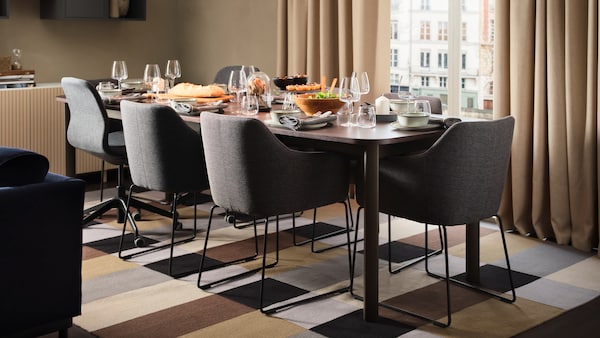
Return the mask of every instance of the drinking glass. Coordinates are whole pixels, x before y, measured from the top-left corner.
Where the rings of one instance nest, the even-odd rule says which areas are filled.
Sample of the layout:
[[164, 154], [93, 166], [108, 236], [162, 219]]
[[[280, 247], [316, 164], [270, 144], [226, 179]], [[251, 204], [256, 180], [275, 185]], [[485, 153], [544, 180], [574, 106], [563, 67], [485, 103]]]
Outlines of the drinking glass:
[[343, 124], [341, 125], [348, 126], [352, 126], [353, 114], [353, 106], [354, 102], [358, 102], [360, 99], [360, 92], [358, 80], [354, 75], [350, 77], [343, 77], [340, 82], [339, 93], [339, 97], [340, 101], [345, 102], [350, 116], [350, 120], [347, 125]]
[[118, 85], [117, 89], [121, 89], [121, 81], [127, 79], [128, 77], [128, 72], [126, 64], [126, 62], [122, 60], [115, 60], [117, 61], [113, 61], [111, 77], [116, 80], [118, 81]]
[[160, 89], [159, 85], [162, 80], [160, 70], [158, 64], [147, 64], [145, 67], [143, 80], [146, 85], [149, 89], [148, 91], [156, 96]]
[[370, 89], [370, 85], [368, 76], [367, 72], [360, 72], [358, 76], [359, 87], [360, 93], [361, 95], [365, 95], [369, 93]]
[[180, 64], [178, 60], [168, 60], [165, 72], [165, 77], [169, 80], [168, 83], [168, 87], [169, 89], [173, 87], [175, 79], [181, 77], [181, 69]]
[[375, 107], [372, 105], [367, 103], [360, 106], [359, 109], [357, 119], [357, 125], [362, 128], [371, 128], [375, 127], [376, 123], [376, 118]]
[[297, 108], [294, 101], [293, 94], [294, 93], [289, 92], [285, 92], [284, 95], [284, 99], [282, 109], [285, 110], [296, 110]]
[[[235, 102], [239, 105], [241, 102], [241, 96], [246, 92], [247, 88], [247, 81], [245, 72], [242, 70], [235, 70], [231, 71], [228, 83], [228, 92], [235, 95]], [[238, 111], [239, 113], [239, 108]]]
[[423, 113], [427, 115], [431, 115], [431, 109], [430, 102], [427, 100], [415, 100], [414, 103], [414, 112], [417, 113]]
[[247, 115], [255, 115], [258, 113], [259, 109], [259, 104], [258, 97], [254, 95], [246, 95], [242, 97], [241, 102], [241, 108], [242, 114]]

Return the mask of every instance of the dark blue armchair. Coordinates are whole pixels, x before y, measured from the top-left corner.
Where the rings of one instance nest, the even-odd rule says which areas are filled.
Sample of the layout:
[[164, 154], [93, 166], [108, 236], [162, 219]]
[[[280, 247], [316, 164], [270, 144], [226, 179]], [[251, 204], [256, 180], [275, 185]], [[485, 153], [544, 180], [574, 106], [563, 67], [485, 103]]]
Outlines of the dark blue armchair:
[[22, 149], [0, 147], [0, 228], [3, 242], [0, 246], [0, 265], [2, 272], [0, 279], [0, 334], [4, 337], [31, 337], [59, 331], [59, 336], [66, 337], [68, 328], [72, 326], [72, 318], [81, 313], [81, 271], [82, 229], [81, 225], [85, 187], [85, 181], [62, 176], [48, 172], [49, 162], [44, 156]]

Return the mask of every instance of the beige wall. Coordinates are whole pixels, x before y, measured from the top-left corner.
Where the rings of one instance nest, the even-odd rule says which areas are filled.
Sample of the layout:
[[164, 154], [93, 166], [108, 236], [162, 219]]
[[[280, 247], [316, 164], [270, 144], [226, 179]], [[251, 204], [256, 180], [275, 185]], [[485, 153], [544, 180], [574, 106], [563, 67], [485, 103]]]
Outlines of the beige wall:
[[145, 63], [159, 63], [163, 68], [169, 58], [177, 58], [182, 62], [183, 76], [181, 80], [204, 84], [211, 82], [218, 68], [230, 64], [252, 64], [271, 75], [275, 73], [276, 12], [278, 0], [147, 0], [147, 16], [145, 21], [123, 20], [43, 20], [39, 18], [39, 0], [11, 0], [9, 4], [9, 19], [0, 19], [0, 55], [10, 56], [12, 48], [20, 48], [23, 54], [22, 61], [25, 68], [35, 70], [37, 83], [58, 82], [62, 76], [74, 76], [88, 79], [109, 77], [112, 59], [125, 59], [128, 64], [130, 78], [141, 78]]

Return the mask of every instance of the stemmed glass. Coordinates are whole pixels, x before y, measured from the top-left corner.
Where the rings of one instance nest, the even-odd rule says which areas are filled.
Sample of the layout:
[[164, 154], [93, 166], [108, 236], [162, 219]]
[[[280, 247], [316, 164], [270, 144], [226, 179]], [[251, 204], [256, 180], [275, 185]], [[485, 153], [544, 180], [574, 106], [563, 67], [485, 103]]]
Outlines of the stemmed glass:
[[235, 70], [231, 71], [228, 83], [228, 89], [229, 93], [235, 94], [235, 100], [238, 105], [241, 103], [241, 97], [247, 90], [247, 79], [244, 70]]
[[360, 89], [358, 80], [356, 76], [352, 76], [350, 77], [343, 77], [340, 82], [339, 93], [339, 100], [346, 103], [346, 111], [348, 111], [350, 115], [350, 120], [347, 125], [341, 124], [345, 126], [350, 126], [354, 124], [352, 120], [353, 118], [353, 106], [354, 102], [358, 102], [360, 99]]
[[116, 80], [118, 81], [118, 89], [121, 89], [121, 81], [127, 79], [128, 77], [128, 72], [126, 64], [126, 62], [122, 60], [116, 60], [118, 61], [113, 61], [112, 69], [112, 73], [111, 77]]
[[144, 72], [144, 83], [150, 88], [149, 92], [154, 94], [158, 94], [159, 90], [159, 85], [162, 80], [160, 70], [158, 64], [146, 64]]
[[362, 72], [358, 75], [358, 79], [360, 91], [360, 96], [368, 94], [370, 90], [370, 86], [369, 79], [367, 73], [368, 72]]
[[168, 82], [168, 87], [169, 89], [173, 87], [175, 79], [181, 77], [181, 69], [180, 64], [178, 60], [168, 60], [165, 72], [165, 77], [170, 80]]

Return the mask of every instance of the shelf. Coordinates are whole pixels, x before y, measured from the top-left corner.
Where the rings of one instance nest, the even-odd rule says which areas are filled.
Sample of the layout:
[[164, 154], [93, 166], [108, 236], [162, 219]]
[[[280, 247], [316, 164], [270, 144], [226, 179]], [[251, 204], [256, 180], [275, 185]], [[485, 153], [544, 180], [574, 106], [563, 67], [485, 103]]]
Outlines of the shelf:
[[8, 0], [0, 0], [0, 19], [4, 19], [8, 18]]
[[[131, 20], [145, 20], [146, 16], [146, 0], [130, 0], [129, 10], [126, 16], [118, 18], [110, 18], [110, 0], [40, 0], [40, 18], [45, 19], [56, 19], [63, 20], [80, 19], [84, 20], [89, 19]], [[7, 0], [0, 0], [1, 1], [9, 1]]]

